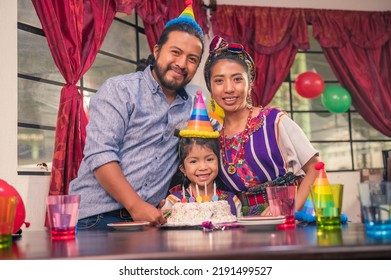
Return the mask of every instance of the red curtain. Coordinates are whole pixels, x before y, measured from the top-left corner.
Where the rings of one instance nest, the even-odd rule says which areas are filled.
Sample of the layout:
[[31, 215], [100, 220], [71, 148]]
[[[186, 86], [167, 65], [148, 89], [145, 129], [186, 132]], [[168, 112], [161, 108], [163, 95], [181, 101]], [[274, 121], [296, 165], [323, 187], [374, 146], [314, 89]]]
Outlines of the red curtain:
[[254, 86], [252, 97], [254, 105], [259, 105], [266, 106], [272, 99], [286, 77], [292, 65], [298, 49], [308, 49], [309, 45], [308, 30], [304, 10], [299, 9], [241, 6], [223, 5], [219, 5], [211, 17], [211, 21], [213, 33], [220, 36], [232, 42], [238, 42], [244, 45], [246, 50], [252, 55], [257, 68], [257, 77]]
[[[154, 46], [157, 42], [166, 22], [173, 18], [178, 17], [186, 7], [184, 0], [155, 0], [145, 1], [135, 0], [136, 4], [137, 14], [142, 18], [146, 35], [151, 52]], [[203, 2], [202, 0], [193, 0], [193, 9], [196, 21], [200, 26], [203, 30], [206, 35], [208, 32], [208, 27], [206, 11], [202, 6]]]
[[[67, 194], [70, 181], [75, 178], [82, 159], [86, 136], [87, 114], [84, 110], [82, 94], [76, 84], [94, 62], [98, 51], [113, 20], [116, 12], [131, 14], [136, 7], [145, 23], [145, 29], [151, 50], [162, 30], [166, 21], [179, 15], [186, 6], [183, 0], [162, 1], [156, 0], [147, 1], [141, 0], [76, 0], [72, 1], [64, 0], [31, 0], [43, 27], [53, 59], [66, 82], [61, 91], [59, 109], [56, 127], [55, 146], [49, 194], [54, 195]], [[207, 24], [206, 11], [202, 9], [202, 0], [194, 0], [193, 9], [197, 20], [205, 32], [207, 32]]]
[[391, 16], [391, 12], [370, 12], [348, 11], [308, 10], [306, 14], [313, 27], [313, 35], [319, 42], [322, 47], [325, 56], [341, 85], [348, 90], [352, 97], [352, 104], [361, 116], [370, 124], [386, 136], [391, 137]]
[[83, 106], [83, 96], [76, 84], [92, 64], [115, 15], [115, 2], [110, 0], [75, 0], [71, 1], [65, 0], [32, 0], [34, 6], [43, 28], [54, 60], [66, 83], [61, 90], [61, 94], [56, 129], [55, 144], [49, 194], [56, 195], [68, 193], [69, 182], [76, 177], [79, 166], [83, 156], [83, 150], [85, 142], [87, 118]]

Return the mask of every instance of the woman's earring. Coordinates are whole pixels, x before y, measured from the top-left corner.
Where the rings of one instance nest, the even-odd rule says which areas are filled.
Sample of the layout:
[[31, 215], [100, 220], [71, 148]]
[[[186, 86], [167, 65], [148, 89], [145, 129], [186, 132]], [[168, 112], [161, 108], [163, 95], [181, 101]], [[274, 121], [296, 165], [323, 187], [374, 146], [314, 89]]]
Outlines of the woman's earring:
[[216, 107], [214, 99], [212, 99], [210, 100], [211, 106], [211, 108], [214, 113], [216, 109]]
[[250, 91], [246, 98], [247, 106], [248, 110], [249, 109], [253, 107], [253, 101], [251, 95], [251, 91]]

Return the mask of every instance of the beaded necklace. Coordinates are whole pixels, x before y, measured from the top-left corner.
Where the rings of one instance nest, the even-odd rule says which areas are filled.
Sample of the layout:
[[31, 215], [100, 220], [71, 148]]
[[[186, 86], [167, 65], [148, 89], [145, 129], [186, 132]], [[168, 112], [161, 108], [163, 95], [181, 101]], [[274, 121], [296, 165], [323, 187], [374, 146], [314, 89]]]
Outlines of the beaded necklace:
[[246, 126], [243, 132], [238, 139], [239, 145], [239, 147], [234, 158], [232, 155], [232, 162], [228, 162], [225, 139], [224, 128], [224, 124], [221, 131], [221, 136], [219, 137], [220, 147], [222, 157], [224, 165], [228, 165], [228, 169], [227, 170], [230, 175], [232, 175], [236, 173], [236, 167], [237, 163], [242, 164], [243, 162], [244, 150], [244, 146], [245, 142], [247, 142], [249, 138], [248, 133], [251, 126], [251, 122], [253, 109], [252, 107], [249, 107], [249, 114], [248, 114]]

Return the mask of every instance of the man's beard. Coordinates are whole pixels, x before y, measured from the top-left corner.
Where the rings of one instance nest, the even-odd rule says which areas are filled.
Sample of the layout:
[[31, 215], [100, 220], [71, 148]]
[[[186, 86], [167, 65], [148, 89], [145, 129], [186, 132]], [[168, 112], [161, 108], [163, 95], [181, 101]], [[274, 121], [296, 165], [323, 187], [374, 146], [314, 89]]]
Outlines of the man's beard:
[[161, 86], [164, 88], [171, 90], [175, 90], [175, 91], [181, 88], [182, 88], [190, 82], [190, 79], [188, 79], [188, 75], [187, 71], [183, 70], [182, 69], [183, 77], [183, 81], [181, 82], [176, 81], [173, 77], [172, 81], [165, 78], [167, 72], [173, 68], [170, 65], [165, 68], [158, 63], [158, 59], [159, 57], [158, 56], [154, 64], [153, 68]]

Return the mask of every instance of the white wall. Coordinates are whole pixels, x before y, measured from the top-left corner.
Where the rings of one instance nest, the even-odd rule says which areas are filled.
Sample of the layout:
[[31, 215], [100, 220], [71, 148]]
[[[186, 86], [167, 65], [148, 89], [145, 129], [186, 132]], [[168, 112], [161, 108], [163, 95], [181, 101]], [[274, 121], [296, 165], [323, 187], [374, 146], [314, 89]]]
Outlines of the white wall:
[[[32, 224], [29, 229], [21, 228], [24, 230], [39, 230], [44, 229], [45, 206], [44, 201], [48, 192], [49, 176], [18, 176], [17, 173], [17, 1], [0, 0], [0, 37], [2, 41], [0, 45], [0, 125], [1, 132], [0, 141], [0, 177], [15, 187], [23, 198], [26, 209], [26, 220]], [[240, 4], [263, 6], [288, 7], [318, 8], [335, 9], [362, 10], [374, 11], [375, 10], [391, 10], [391, 1], [387, 0], [375, 0], [369, 1], [363, 0], [357, 1], [353, 0], [347, 1], [334, 0], [324, 1], [303, 0], [299, 1], [285, 1], [281, 0], [265, 1], [259, 0], [245, 1], [241, 0]], [[344, 173], [333, 173], [328, 174], [330, 181], [336, 183], [345, 183], [344, 204], [344, 211], [351, 220], [359, 221], [357, 214], [357, 194], [356, 190], [359, 177], [358, 172], [348, 172]], [[192, 81], [197, 84], [203, 84], [202, 71], [199, 71], [198, 76]], [[228, 4], [235, 5], [240, 1], [232, 0], [218, 1], [219, 4]]]
[[328, 172], [327, 176], [331, 184], [344, 184], [343, 198], [343, 202], [342, 213], [346, 214], [349, 220], [354, 223], [361, 222], [360, 205], [359, 201], [358, 184], [360, 181], [360, 174], [358, 170], [354, 172]]
[[1, 131], [0, 135], [0, 178], [6, 181], [17, 189], [23, 199], [26, 209], [26, 221], [31, 223], [30, 229], [26, 229], [23, 225], [22, 230], [38, 230], [44, 228], [45, 206], [45, 200], [49, 187], [49, 176], [18, 176], [17, 173], [17, 1], [0, 0], [0, 36], [2, 40], [0, 47], [0, 127]]
[[14, 183], [16, 182], [17, 146], [16, 145], [17, 141], [16, 137], [17, 133], [17, 35], [16, 31], [17, 9], [17, 3], [13, 1], [9, 3], [5, 0], [0, 0], [0, 26], [3, 26], [0, 30], [0, 36], [2, 39], [0, 46], [0, 97], [0, 126], [1, 130], [0, 143], [0, 178], [5, 178]]

